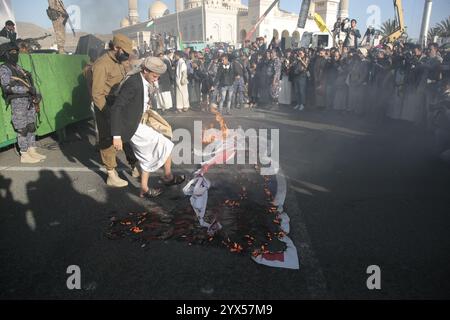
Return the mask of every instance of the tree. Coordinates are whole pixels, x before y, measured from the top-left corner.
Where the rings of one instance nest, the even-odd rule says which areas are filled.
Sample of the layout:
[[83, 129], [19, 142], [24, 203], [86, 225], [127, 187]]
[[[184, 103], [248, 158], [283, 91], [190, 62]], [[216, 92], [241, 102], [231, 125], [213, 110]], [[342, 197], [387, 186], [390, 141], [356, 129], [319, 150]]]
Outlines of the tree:
[[396, 23], [394, 20], [388, 19], [388, 20], [382, 23], [381, 26], [381, 34], [385, 37], [386, 37], [390, 35], [396, 31], [397, 27]]
[[427, 36], [429, 42], [430, 41], [434, 41], [434, 39], [437, 35], [438, 37], [440, 36], [440, 32], [438, 27], [435, 27], [430, 29]]
[[447, 18], [439, 23], [436, 27], [438, 30], [439, 36], [442, 37], [450, 37], [450, 17]]

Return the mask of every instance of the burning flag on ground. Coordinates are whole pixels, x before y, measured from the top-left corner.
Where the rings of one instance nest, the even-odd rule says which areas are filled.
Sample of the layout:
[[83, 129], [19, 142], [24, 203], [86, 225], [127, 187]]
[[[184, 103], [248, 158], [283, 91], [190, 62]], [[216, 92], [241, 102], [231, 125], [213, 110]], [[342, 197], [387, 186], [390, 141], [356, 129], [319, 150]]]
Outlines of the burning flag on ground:
[[[266, 184], [264, 189], [266, 194], [268, 203], [272, 206], [269, 210], [269, 213], [274, 215], [272, 222], [280, 227], [279, 232], [269, 233], [267, 237], [270, 242], [277, 240], [283, 242], [286, 246], [283, 251], [267, 250], [269, 243], [261, 250], [255, 250], [253, 253], [253, 260], [258, 263], [269, 266], [292, 269], [299, 269], [299, 262], [297, 250], [293, 242], [287, 235], [290, 231], [289, 218], [283, 208], [286, 197], [287, 189], [286, 179], [279, 173], [271, 177], [265, 177]], [[204, 217], [208, 203], [208, 191], [210, 187], [210, 183], [205, 177], [209, 169], [215, 165], [225, 163], [230, 159], [234, 157], [237, 151], [237, 145], [233, 142], [235, 137], [229, 137], [228, 132], [228, 128], [221, 114], [216, 110], [212, 110], [221, 127], [222, 136], [204, 137], [203, 142], [214, 144], [219, 146], [216, 151], [211, 160], [203, 164], [202, 169], [195, 173], [194, 177], [184, 190], [185, 195], [191, 196], [191, 204], [199, 219], [201, 225], [205, 227], [209, 228], [208, 233], [213, 234], [223, 228], [220, 224], [211, 232], [211, 225], [204, 222]], [[236, 243], [232, 243], [228, 238], [228, 243], [224, 242], [230, 249], [231, 252], [236, 252], [240, 253], [244, 251], [243, 247]], [[225, 204], [232, 207], [241, 205], [236, 201], [226, 200]], [[275, 180], [276, 186], [276, 190], [271, 190], [270, 183]]]
[[[211, 184], [210, 180], [203, 177], [193, 180], [185, 190], [189, 190], [188, 194], [192, 194], [190, 201], [176, 201], [173, 208], [167, 210], [168, 204], [152, 207], [148, 212], [128, 215], [120, 218], [112, 218], [109, 228], [105, 235], [112, 240], [130, 238], [145, 247], [149, 241], [160, 241], [173, 240], [185, 242], [189, 245], [197, 245], [226, 247], [230, 253], [249, 256], [258, 264], [279, 268], [298, 269], [299, 265], [297, 251], [291, 239], [287, 236], [289, 232], [289, 218], [286, 213], [280, 213], [277, 206], [273, 201], [277, 196], [283, 185], [274, 177], [261, 177], [256, 170], [254, 174], [232, 177], [228, 168], [222, 166], [217, 168], [220, 173], [207, 173], [212, 180], [220, 181], [220, 186], [216, 187]], [[254, 187], [258, 185], [264, 185], [266, 191]]]
[[[225, 246], [231, 253], [251, 256], [255, 263], [278, 268], [299, 269], [298, 253], [293, 242], [288, 236], [290, 232], [290, 219], [283, 209], [288, 185], [283, 175], [278, 170], [269, 176], [262, 176], [258, 166], [254, 167], [254, 174], [250, 173], [242, 175], [237, 167], [223, 166], [227, 161], [234, 157], [240, 146], [233, 142], [234, 138], [228, 129], [220, 114], [216, 112], [216, 120], [221, 124], [221, 129], [212, 140], [205, 131], [204, 144], [215, 146], [209, 152], [210, 160], [203, 163], [202, 168], [195, 172], [192, 179], [182, 191], [190, 200], [190, 206], [183, 200], [169, 203], [176, 205], [171, 210], [167, 209], [168, 204], [158, 206], [143, 214], [131, 214], [122, 218], [112, 218], [109, 229], [105, 235], [112, 240], [128, 237], [144, 243], [141, 246], [146, 247], [146, 241], [174, 239], [185, 242], [189, 245], [198, 244], [208, 246]], [[211, 181], [221, 181], [216, 189]], [[214, 166], [220, 174], [209, 172]], [[260, 190], [254, 186], [263, 186]]]

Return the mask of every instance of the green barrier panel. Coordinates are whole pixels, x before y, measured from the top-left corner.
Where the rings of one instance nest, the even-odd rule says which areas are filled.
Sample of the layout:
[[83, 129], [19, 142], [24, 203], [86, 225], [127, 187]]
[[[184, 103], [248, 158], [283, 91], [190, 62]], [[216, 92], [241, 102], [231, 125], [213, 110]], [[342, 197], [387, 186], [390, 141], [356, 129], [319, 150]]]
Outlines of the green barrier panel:
[[[38, 126], [37, 136], [43, 136], [64, 128], [68, 125], [91, 117], [90, 104], [90, 99], [85, 79], [82, 74], [83, 67], [89, 62], [89, 57], [82, 55], [33, 54], [29, 55], [21, 55], [19, 63], [23, 68], [31, 72], [36, 86], [38, 90], [43, 96], [40, 115], [37, 120]], [[10, 106], [6, 111], [5, 101], [0, 98], [0, 148], [15, 143], [16, 139], [16, 135], [11, 123], [11, 113]]]

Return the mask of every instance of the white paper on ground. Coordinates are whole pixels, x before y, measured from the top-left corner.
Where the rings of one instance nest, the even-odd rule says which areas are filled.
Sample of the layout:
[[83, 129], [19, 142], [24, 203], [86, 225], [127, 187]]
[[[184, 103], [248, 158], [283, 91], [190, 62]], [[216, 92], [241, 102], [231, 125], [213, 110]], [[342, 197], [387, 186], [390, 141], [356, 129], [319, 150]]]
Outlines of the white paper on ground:
[[184, 194], [191, 197], [190, 201], [193, 208], [199, 220], [201, 226], [208, 228], [212, 225], [205, 222], [204, 219], [206, 211], [208, 199], [208, 191], [211, 185], [209, 181], [203, 176], [197, 176], [189, 182], [183, 190]]

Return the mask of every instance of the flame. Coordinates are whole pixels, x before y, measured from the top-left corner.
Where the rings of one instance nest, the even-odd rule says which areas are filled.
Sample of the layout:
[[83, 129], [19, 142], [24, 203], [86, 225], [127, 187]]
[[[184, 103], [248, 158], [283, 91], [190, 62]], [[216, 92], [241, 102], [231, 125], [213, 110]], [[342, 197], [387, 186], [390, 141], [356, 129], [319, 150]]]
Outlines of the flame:
[[140, 227], [135, 227], [131, 229], [132, 232], [136, 234], [142, 233], [144, 230], [139, 228]]
[[214, 134], [210, 134], [207, 132], [211, 129], [214, 129], [214, 125], [212, 123], [208, 129], [203, 129], [202, 138], [202, 142], [204, 145], [208, 145], [216, 141], [216, 137]]
[[233, 243], [230, 248], [230, 251], [233, 253], [241, 253], [243, 251], [243, 247], [239, 244], [237, 243]]
[[242, 187], [242, 189], [240, 193], [239, 194], [241, 200], [247, 200], [248, 198], [248, 193], [246, 187]]
[[232, 208], [237, 208], [241, 206], [239, 205], [241, 205], [239, 201], [231, 200], [226, 200], [224, 203], [225, 206]]
[[212, 108], [211, 111], [216, 116], [216, 120], [220, 125], [223, 136], [223, 140], [225, 141], [228, 137], [228, 128], [226, 123], [222, 115], [217, 109], [218, 108]]
[[[215, 120], [219, 123], [221, 132], [222, 132], [222, 137], [223, 141], [226, 141], [229, 135], [229, 130], [224, 118], [217, 108], [211, 108], [211, 112], [215, 115]], [[208, 136], [206, 133], [208, 130], [214, 128], [214, 125], [210, 125], [210, 128], [208, 129], [203, 130], [203, 144], [209, 144], [213, 143], [216, 139], [216, 137], [211, 135]]]

